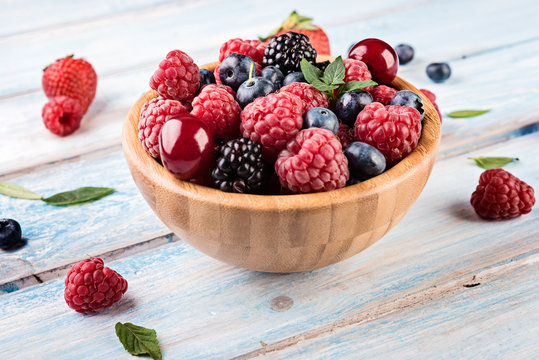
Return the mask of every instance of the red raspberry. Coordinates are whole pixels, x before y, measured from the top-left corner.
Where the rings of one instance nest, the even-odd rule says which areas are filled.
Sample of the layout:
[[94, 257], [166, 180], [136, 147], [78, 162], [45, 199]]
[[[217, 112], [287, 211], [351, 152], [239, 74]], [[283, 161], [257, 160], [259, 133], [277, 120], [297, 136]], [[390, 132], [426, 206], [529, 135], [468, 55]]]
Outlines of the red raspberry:
[[157, 91], [164, 99], [183, 100], [188, 100], [193, 98], [197, 92], [200, 85], [200, 75], [198, 66], [193, 62], [192, 58], [182, 51], [178, 50], [173, 50], [168, 53], [165, 59], [161, 61], [158, 68], [152, 76], [149, 83], [151, 88]]
[[209, 128], [215, 138], [221, 138], [233, 135], [237, 133], [239, 128], [241, 108], [229, 91], [220, 85], [209, 84], [203, 88], [199, 94], [192, 102], [193, 108], [191, 114], [201, 119]]
[[377, 102], [373, 102], [365, 107], [358, 115], [354, 128], [354, 133], [356, 141], [361, 141], [375, 147], [385, 156], [388, 166], [392, 165], [396, 163], [411, 152], [417, 146], [421, 133], [421, 125], [420, 114], [416, 109], [406, 106], [393, 105], [387, 106]]
[[471, 203], [478, 215], [487, 219], [508, 219], [515, 218], [530, 212], [535, 203], [534, 192], [533, 188], [510, 173], [500, 168], [483, 171], [479, 179], [479, 183], [475, 190], [471, 196]]
[[245, 42], [251, 45], [256, 48], [259, 53], [261, 54], [262, 58], [263, 58], [265, 50], [267, 46], [267, 43], [262, 42], [258, 40], [245, 40]]
[[384, 105], [390, 105], [391, 100], [398, 90], [385, 85], [379, 85], [374, 87], [370, 87], [363, 89], [369, 92], [373, 98], [373, 102], [378, 102]]
[[436, 103], [436, 95], [432, 92], [426, 89], [420, 89], [420, 90], [429, 100], [433, 105], [437, 112], [440, 120], [441, 123], [442, 121], [442, 116], [438, 106]]
[[78, 312], [86, 314], [92, 314], [111, 306], [121, 298], [126, 291], [128, 286], [127, 281], [115, 271], [103, 265], [103, 260], [99, 258], [87, 259], [75, 264], [68, 272], [65, 281], [65, 288], [64, 297], [68, 306]]
[[356, 81], [363, 81], [372, 79], [372, 76], [366, 64], [360, 60], [352, 59], [345, 59], [343, 60], [345, 67], [345, 82]]
[[287, 143], [290, 139], [294, 138], [302, 126], [302, 115], [303, 101], [297, 96], [288, 92], [271, 93], [264, 97], [257, 98], [251, 103], [247, 105], [241, 113], [241, 122], [240, 129], [244, 137], [249, 138], [262, 144], [265, 161], [272, 163], [276, 159], [278, 152], [285, 148]]
[[42, 80], [43, 89], [47, 97], [51, 98], [57, 96], [64, 95], [78, 101], [82, 108], [82, 113], [85, 114], [95, 96], [97, 81], [97, 75], [91, 64], [83, 59], [75, 59], [71, 55], [56, 61], [56, 62], [45, 68]]
[[348, 162], [342, 150], [341, 144], [332, 132], [326, 129], [316, 128], [310, 128], [301, 131], [287, 144], [287, 148], [279, 153], [275, 166], [276, 173], [279, 177], [281, 185], [296, 193], [300, 192], [304, 193], [326, 191], [344, 187], [349, 177]]
[[80, 127], [80, 123], [83, 115], [81, 106], [79, 102], [67, 96], [57, 96], [50, 99], [44, 106], [42, 110], [42, 116], [45, 127], [53, 133], [59, 136], [63, 136], [70, 135]]
[[229, 55], [233, 53], [237, 53], [249, 56], [255, 63], [261, 64], [264, 55], [263, 51], [262, 53], [255, 47], [259, 44], [254, 45], [250, 40], [245, 40], [238, 38], [230, 39], [221, 46], [219, 56], [219, 62], [221, 62]]
[[337, 136], [341, 143], [343, 148], [345, 148], [351, 144], [353, 141], [354, 143], [354, 138], [353, 129], [351, 128], [347, 125], [343, 123], [341, 123], [340, 122], [338, 131]]
[[164, 123], [179, 114], [188, 112], [186, 108], [179, 101], [159, 98], [155, 98], [144, 104], [141, 111], [138, 127], [139, 131], [138, 136], [144, 149], [153, 157], [158, 159], [160, 157], [159, 148], [159, 133]]
[[220, 84], [207, 84], [202, 87], [201, 90], [205, 87], [209, 85], [211, 85], [224, 89], [234, 97], [236, 96], [236, 94], [232, 88], [226, 85]]
[[300, 97], [303, 103], [303, 113], [314, 107], [320, 107], [329, 108], [329, 100], [326, 94], [316, 89], [314, 86], [307, 83], [299, 82], [294, 82], [281, 88], [279, 92], [287, 92], [291, 93]]
[[223, 85], [220, 79], [219, 72], [219, 65], [217, 65], [214, 71], [214, 75], [216, 82], [216, 84], [221, 85]]

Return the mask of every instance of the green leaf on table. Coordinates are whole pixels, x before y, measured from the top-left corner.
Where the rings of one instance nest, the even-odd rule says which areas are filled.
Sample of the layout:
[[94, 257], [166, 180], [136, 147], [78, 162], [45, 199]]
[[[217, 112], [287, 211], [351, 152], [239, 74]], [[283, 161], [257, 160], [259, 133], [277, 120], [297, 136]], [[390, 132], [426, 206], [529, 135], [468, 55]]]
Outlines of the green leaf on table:
[[379, 85], [374, 81], [372, 80], [368, 80], [364, 81], [352, 81], [348, 82], [339, 88], [338, 96], [339, 94], [339, 96], [345, 93], [353, 91], [360, 90], [366, 87]]
[[339, 56], [331, 63], [327, 66], [321, 79], [321, 81], [329, 85], [340, 85], [345, 83], [344, 78], [345, 80], [345, 66], [341, 56]]
[[318, 80], [322, 77], [323, 73], [320, 69], [313, 65], [304, 58], [303, 58], [300, 63], [301, 70], [306, 81], [311, 84], [316, 80]]
[[14, 183], [4, 182], [0, 182], [0, 193], [11, 197], [23, 199], [34, 200], [41, 200], [43, 196], [41, 195]]
[[42, 199], [47, 203], [53, 205], [61, 206], [66, 205], [75, 205], [89, 202], [97, 200], [106, 196], [113, 193], [116, 190], [112, 188], [98, 187], [82, 187], [71, 191], [63, 192]]
[[126, 351], [133, 355], [139, 356], [144, 355], [148, 356], [155, 360], [159, 360], [163, 358], [160, 349], [155, 330], [146, 328], [129, 323], [130, 322], [123, 324], [119, 322], [115, 326], [115, 332]]
[[489, 109], [485, 110], [467, 110], [455, 111], [448, 114], [449, 117], [456, 118], [466, 118], [479, 116], [489, 112], [491, 110]]
[[478, 166], [484, 169], [489, 169], [500, 168], [509, 163], [514, 161], [518, 161], [519, 159], [518, 158], [508, 157], [478, 157], [474, 158], [468, 158], [475, 161]]

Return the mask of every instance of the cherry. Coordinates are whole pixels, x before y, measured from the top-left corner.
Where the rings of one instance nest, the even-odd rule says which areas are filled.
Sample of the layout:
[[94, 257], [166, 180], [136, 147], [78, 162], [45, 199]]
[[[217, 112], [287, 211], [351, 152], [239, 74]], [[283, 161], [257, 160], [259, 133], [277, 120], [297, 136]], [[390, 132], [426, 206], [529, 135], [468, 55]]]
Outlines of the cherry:
[[394, 49], [389, 44], [379, 39], [369, 38], [361, 41], [354, 45], [349, 51], [348, 56], [350, 58], [363, 61], [368, 67], [372, 75], [374, 80], [381, 84], [390, 84], [396, 76], [399, 64], [397, 55]]
[[206, 124], [193, 115], [187, 114], [179, 114], [173, 119], [168, 120], [162, 127], [159, 137], [159, 144], [161, 159], [164, 167], [177, 178], [182, 180], [186, 180], [208, 176], [214, 162], [214, 142], [210, 131]]

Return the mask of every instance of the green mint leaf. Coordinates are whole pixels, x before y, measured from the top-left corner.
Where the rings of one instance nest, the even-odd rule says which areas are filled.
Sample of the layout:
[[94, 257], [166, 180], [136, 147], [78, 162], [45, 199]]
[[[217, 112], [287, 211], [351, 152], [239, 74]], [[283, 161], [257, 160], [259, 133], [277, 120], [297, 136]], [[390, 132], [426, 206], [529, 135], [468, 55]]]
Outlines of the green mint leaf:
[[162, 355], [159, 346], [155, 330], [146, 328], [129, 323], [130, 322], [123, 324], [119, 322], [115, 324], [115, 332], [126, 351], [127, 351], [132, 355], [140, 356], [141, 355], [146, 355], [155, 360], [159, 360], [162, 359]]
[[325, 70], [323, 76], [321, 80], [325, 83], [329, 85], [337, 85], [344, 84], [345, 72], [345, 66], [341, 56], [338, 56]]
[[316, 80], [319, 80], [322, 76], [322, 71], [303, 58], [300, 63], [301, 70], [307, 82], [311, 84]]
[[71, 191], [63, 192], [41, 199], [49, 204], [54, 205], [60, 206], [65, 205], [75, 205], [93, 201], [95, 201], [112, 193], [116, 190], [112, 188], [96, 187], [82, 187]]
[[0, 193], [14, 198], [26, 199], [31, 200], [41, 200], [43, 196], [16, 184], [7, 182], [0, 182]]
[[332, 91], [338, 88], [340, 86], [336, 84], [332, 85], [328, 84], [325, 83], [320, 80], [317, 79], [310, 84], [312, 85], [317, 89], [328, 94], [328, 96], [331, 95]]
[[379, 85], [374, 81], [372, 80], [368, 80], [364, 81], [351, 81], [346, 83], [342, 86], [339, 89], [338, 95], [340, 96], [341, 95], [345, 93], [362, 89], [366, 87]]
[[514, 161], [518, 161], [519, 159], [518, 158], [506, 157], [479, 157], [475, 158], [468, 158], [475, 161], [477, 165], [478, 166], [484, 169], [487, 169], [500, 168], [509, 163]]
[[491, 110], [489, 109], [487, 110], [467, 110], [455, 111], [448, 114], [449, 117], [456, 118], [466, 118], [479, 116], [489, 112]]

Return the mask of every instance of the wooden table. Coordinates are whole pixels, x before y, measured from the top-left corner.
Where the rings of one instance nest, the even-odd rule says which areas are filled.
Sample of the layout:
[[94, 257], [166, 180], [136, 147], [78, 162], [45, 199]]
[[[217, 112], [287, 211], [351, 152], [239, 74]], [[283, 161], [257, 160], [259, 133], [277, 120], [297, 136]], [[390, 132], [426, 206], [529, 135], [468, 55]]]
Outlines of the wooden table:
[[[220, 44], [233, 37], [253, 38], [271, 30], [292, 10], [290, 1], [277, 0], [265, 5], [254, 1], [97, 0], [90, 2], [20, 0], [4, 2], [0, 16], [0, 181], [12, 181], [46, 195], [84, 185], [116, 187], [117, 193], [93, 203], [74, 207], [52, 207], [40, 202], [0, 197], [1, 216], [19, 220], [28, 245], [14, 252], [0, 252], [0, 359], [130, 359], [113, 332], [118, 320], [156, 329], [165, 359], [329, 359], [478, 358], [539, 359], [539, 293], [538, 289], [539, 233], [537, 204], [531, 214], [509, 221], [490, 222], [478, 219], [468, 201], [482, 171], [466, 158], [473, 156], [515, 156], [521, 159], [505, 168], [539, 190], [539, 29], [536, 16], [539, 9], [537, 0], [499, 1], [428, 1], [408, 0], [327, 2], [307, 0], [293, 2], [298, 12], [311, 15], [328, 31], [334, 55], [345, 54], [351, 43], [367, 37], [379, 37], [392, 44], [411, 43], [417, 51], [414, 61], [399, 70], [399, 75], [421, 88], [434, 90], [443, 113], [465, 109], [493, 109], [489, 114], [469, 119], [444, 118], [442, 142], [437, 163], [425, 190], [402, 222], [374, 246], [346, 261], [317, 271], [283, 275], [256, 273], [225, 265], [196, 251], [174, 235], [154, 215], [140, 195], [131, 178], [120, 148], [120, 129], [129, 108], [148, 88], [149, 76], [168, 50], [179, 48], [188, 52], [199, 64], [216, 60]], [[99, 76], [97, 95], [79, 131], [65, 139], [56, 137], [43, 128], [40, 115], [46, 99], [40, 85], [43, 66], [73, 51], [93, 64]], [[95, 316], [83, 316], [66, 307], [63, 297], [65, 272], [70, 265], [85, 258], [98, 256], [129, 280], [129, 290], [119, 304]], [[454, 73], [445, 84], [434, 84], [424, 75], [427, 63], [448, 61]]]

